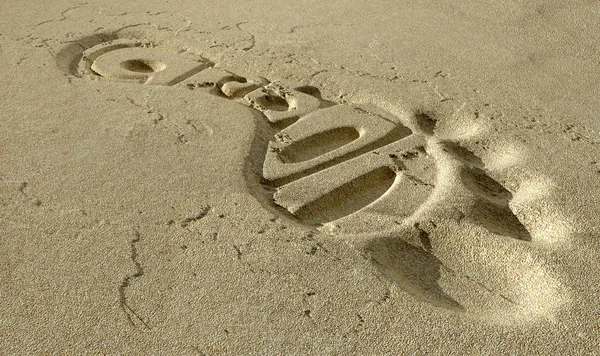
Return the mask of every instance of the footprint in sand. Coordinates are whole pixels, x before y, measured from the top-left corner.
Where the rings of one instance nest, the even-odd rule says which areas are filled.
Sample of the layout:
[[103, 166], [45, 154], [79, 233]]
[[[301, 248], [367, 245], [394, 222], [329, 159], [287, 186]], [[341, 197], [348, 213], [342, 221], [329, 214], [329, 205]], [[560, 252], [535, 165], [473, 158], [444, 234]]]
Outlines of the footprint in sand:
[[[540, 270], [543, 266], [530, 256], [526, 244], [533, 238], [511, 208], [513, 194], [491, 176], [482, 160], [460, 144], [436, 135], [436, 117], [420, 112], [397, 116], [378, 108], [335, 103], [322, 98], [318, 89], [308, 86], [289, 88], [261, 77], [243, 77], [218, 67], [202, 57], [157, 44], [133, 39], [104, 36], [92, 36], [64, 49], [57, 57], [58, 65], [70, 75], [90, 79], [104, 79], [150, 85], [183, 86], [193, 90], [203, 90], [253, 109], [258, 120], [256, 136], [247, 163], [246, 177], [249, 189], [265, 208], [298, 224], [332, 234], [366, 237], [364, 250], [381, 274], [422, 301], [451, 310], [484, 314], [491, 309], [499, 312], [537, 309], [551, 293], [537, 290], [551, 285], [551, 281], [540, 274], [531, 275], [530, 270]], [[470, 257], [444, 252], [452, 249], [452, 244], [439, 231], [469, 235], [485, 233], [493, 239], [506, 239], [504, 246], [492, 252], [483, 244], [480, 253], [474, 251]], [[499, 277], [488, 281], [477, 269], [485, 270]], [[477, 256], [496, 252], [501, 258], [481, 259]], [[468, 238], [461, 236], [459, 245]]]

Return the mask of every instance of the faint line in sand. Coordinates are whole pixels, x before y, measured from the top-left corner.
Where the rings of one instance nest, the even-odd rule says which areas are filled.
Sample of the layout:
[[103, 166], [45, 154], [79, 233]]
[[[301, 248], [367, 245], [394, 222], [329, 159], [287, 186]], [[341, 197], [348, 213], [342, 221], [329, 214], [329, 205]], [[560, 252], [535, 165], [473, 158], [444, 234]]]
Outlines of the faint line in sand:
[[141, 321], [147, 329], [152, 330], [148, 323], [141, 318], [127, 303], [126, 290], [130, 285], [132, 280], [136, 278], [142, 277], [144, 273], [143, 269], [140, 264], [137, 260], [137, 251], [136, 244], [140, 241], [141, 235], [136, 229], [134, 232], [134, 238], [130, 242], [131, 255], [131, 259], [135, 266], [136, 270], [137, 271], [133, 274], [125, 276], [119, 288], [119, 302], [121, 307], [127, 316], [128, 321], [131, 325], [135, 326], [131, 314]]

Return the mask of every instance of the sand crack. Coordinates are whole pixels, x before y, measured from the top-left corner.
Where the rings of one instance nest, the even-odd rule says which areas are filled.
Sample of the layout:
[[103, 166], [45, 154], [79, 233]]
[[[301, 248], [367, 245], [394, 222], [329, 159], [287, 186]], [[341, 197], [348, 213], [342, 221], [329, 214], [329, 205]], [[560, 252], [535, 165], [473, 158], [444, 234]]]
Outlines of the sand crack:
[[131, 325], [135, 326], [132, 315], [142, 322], [145, 327], [150, 330], [151, 328], [148, 323], [135, 312], [127, 303], [126, 289], [131, 285], [132, 280], [144, 276], [144, 271], [138, 259], [138, 255], [136, 245], [141, 240], [141, 234], [136, 229], [134, 232], [134, 238], [130, 242], [130, 249], [131, 253], [130, 257], [135, 267], [135, 271], [133, 274], [129, 274], [125, 276], [119, 288], [119, 302], [121, 307], [126, 315], [128, 320]]

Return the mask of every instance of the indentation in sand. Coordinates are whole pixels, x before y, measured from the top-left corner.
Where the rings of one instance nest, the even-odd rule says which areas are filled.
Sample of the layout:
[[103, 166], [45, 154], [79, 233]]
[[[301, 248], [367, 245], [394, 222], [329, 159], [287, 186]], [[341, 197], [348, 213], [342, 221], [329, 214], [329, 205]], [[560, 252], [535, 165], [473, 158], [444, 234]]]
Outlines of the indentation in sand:
[[393, 183], [396, 178], [396, 174], [390, 167], [379, 167], [344, 184], [323, 195], [316, 200], [312, 201], [293, 212], [295, 216], [305, 223], [314, 225], [334, 221], [351, 214], [374, 202], [386, 193]]
[[482, 132], [480, 127], [439, 127], [444, 118], [421, 110], [412, 111], [392, 104], [372, 105], [373, 112], [364, 108], [325, 100], [317, 88], [306, 86], [291, 87], [259, 77], [243, 77], [216, 66], [204, 58], [161, 44], [109, 35], [89, 37], [67, 47], [57, 55], [57, 65], [71, 75], [82, 78], [167, 86], [177, 85], [193, 90], [201, 90], [237, 104], [247, 106], [257, 117], [257, 129], [248, 157], [246, 175], [249, 190], [264, 207], [291, 223], [340, 235], [352, 241], [364, 240], [364, 249], [380, 274], [420, 301], [453, 311], [495, 315], [546, 315], [553, 312], [561, 303], [559, 282], [545, 269], [543, 261], [533, 256], [530, 244], [545, 235], [560, 237], [569, 233], [567, 225], [553, 214], [556, 233], [550, 234], [548, 212], [535, 215], [530, 205], [545, 201], [533, 194], [546, 187], [522, 185], [520, 191], [512, 192], [492, 174], [493, 168], [507, 168], [519, 160], [521, 149], [515, 146], [501, 152], [501, 157], [486, 165], [481, 158], [461, 144], [461, 140]]
[[278, 155], [284, 163], [295, 163], [307, 161], [339, 148], [359, 138], [360, 134], [354, 127], [339, 127], [323, 132], [318, 133], [303, 140], [294, 142], [283, 149]]
[[157, 61], [144, 59], [131, 59], [125, 61], [121, 63], [121, 67], [125, 69], [133, 72], [142, 73], [152, 73], [161, 71], [166, 68], [166, 64]]

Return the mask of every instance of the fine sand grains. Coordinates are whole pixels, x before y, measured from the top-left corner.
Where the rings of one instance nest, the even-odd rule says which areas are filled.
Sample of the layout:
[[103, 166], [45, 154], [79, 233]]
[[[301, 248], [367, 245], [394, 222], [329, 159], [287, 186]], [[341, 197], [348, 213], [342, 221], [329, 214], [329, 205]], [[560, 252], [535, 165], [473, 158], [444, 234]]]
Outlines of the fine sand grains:
[[121, 354], [597, 354], [598, 237], [600, 189], [597, 108], [597, 50], [583, 39], [600, 33], [596, 4], [478, 4], [474, 2], [309, 4], [217, 3], [146, 4], [124, 3], [49, 5], [47, 16], [25, 1], [0, 15], [0, 55], [7, 66], [3, 77], [8, 85], [0, 93], [2, 116], [0, 183], [1, 279], [0, 354]]

